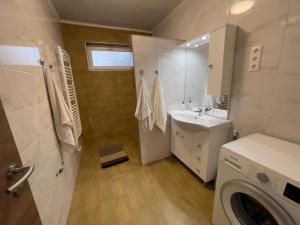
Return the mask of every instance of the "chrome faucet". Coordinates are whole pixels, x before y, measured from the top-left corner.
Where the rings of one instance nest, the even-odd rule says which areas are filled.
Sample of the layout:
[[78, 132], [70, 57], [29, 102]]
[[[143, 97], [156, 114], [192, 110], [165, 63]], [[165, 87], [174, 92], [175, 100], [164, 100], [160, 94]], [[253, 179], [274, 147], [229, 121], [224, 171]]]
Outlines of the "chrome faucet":
[[213, 109], [209, 107], [205, 107], [204, 109], [205, 113], [206, 113], [211, 110]]
[[202, 111], [203, 111], [201, 107], [199, 107], [198, 110], [194, 110], [194, 112], [199, 113], [199, 117], [200, 116], [202, 115]]

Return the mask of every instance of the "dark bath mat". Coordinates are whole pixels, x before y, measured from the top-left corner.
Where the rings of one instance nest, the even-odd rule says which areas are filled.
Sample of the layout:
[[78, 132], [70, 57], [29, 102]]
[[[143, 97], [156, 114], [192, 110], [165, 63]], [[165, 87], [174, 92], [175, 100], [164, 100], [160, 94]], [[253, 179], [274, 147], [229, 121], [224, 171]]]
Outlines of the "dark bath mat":
[[99, 151], [101, 166], [103, 168], [107, 168], [112, 166], [129, 160], [129, 159], [124, 150], [122, 145], [112, 145], [114, 146], [110, 146], [103, 148], [102, 147]]

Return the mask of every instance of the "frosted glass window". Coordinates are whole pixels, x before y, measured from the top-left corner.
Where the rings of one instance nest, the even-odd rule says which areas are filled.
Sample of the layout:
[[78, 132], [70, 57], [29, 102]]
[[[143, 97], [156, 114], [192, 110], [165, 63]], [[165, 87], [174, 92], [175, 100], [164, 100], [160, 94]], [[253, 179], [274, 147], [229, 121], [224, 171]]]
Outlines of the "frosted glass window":
[[131, 69], [133, 66], [133, 55], [129, 48], [127, 47], [117, 47], [119, 46], [113, 47], [112, 46], [106, 47], [101, 46], [103, 47], [88, 46], [87, 48], [89, 57], [89, 65], [91, 70], [96, 70], [107, 69], [112, 70], [117, 69], [115, 70], [126, 69]]

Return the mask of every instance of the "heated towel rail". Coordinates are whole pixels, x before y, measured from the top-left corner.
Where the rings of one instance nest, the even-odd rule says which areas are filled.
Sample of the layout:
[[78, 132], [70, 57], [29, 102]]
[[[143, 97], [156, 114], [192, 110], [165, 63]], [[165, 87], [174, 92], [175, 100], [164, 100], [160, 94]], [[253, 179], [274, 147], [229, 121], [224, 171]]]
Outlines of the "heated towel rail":
[[82, 133], [82, 130], [80, 116], [79, 112], [78, 105], [75, 88], [74, 84], [72, 71], [70, 57], [68, 53], [63, 49], [59, 46], [58, 47], [58, 53], [60, 65], [60, 71], [62, 83], [63, 92], [65, 100], [67, 103], [69, 107], [71, 114], [73, 124], [75, 140], [78, 147], [78, 140]]

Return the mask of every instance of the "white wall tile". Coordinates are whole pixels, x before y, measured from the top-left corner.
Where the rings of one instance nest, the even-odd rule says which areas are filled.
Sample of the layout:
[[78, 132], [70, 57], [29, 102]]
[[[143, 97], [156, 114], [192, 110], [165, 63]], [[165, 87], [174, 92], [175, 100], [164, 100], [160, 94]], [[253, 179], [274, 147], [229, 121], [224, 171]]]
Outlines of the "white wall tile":
[[52, 124], [51, 114], [48, 101], [43, 102], [24, 109], [7, 114], [8, 121], [11, 129], [18, 149], [20, 153], [32, 143], [42, 135], [42, 133], [46, 131]]
[[[41, 55], [47, 60], [54, 65], [54, 70], [58, 70], [54, 51], [57, 45], [62, 45], [62, 41], [58, 19], [58, 17], [50, 0], [11, 0], [9, 1], [0, 1], [0, 25], [1, 29], [0, 44], [0, 98], [3, 103], [14, 138], [22, 161], [24, 165], [34, 164], [35, 168], [32, 176], [30, 177], [29, 182], [43, 225], [65, 225], [75, 183], [77, 169], [79, 164], [80, 154], [76, 152], [72, 153], [60, 152], [59, 144], [56, 137], [46, 90], [42, 69], [38, 62]], [[64, 172], [58, 176], [55, 175], [62, 166], [62, 159], [64, 162]], [[6, 52], [8, 48], [10, 52]]]
[[[230, 114], [230, 119], [233, 120], [234, 126], [240, 132], [242, 136], [255, 132], [260, 132], [295, 142], [300, 144], [300, 125], [298, 120], [300, 112], [298, 108], [300, 99], [299, 88], [298, 68], [300, 57], [300, 1], [296, 0], [272, 0], [256, 1], [255, 6], [249, 11], [243, 14], [236, 16], [230, 14], [227, 0], [213, 1], [205, 0], [197, 1], [187, 0], [154, 29], [154, 35], [171, 38], [179, 38], [188, 40], [192, 39], [217, 27], [226, 23], [236, 24], [239, 27], [237, 35], [236, 50], [232, 88], [232, 96]], [[251, 47], [257, 44], [263, 44], [264, 48], [262, 58], [261, 72], [253, 73], [248, 72], [248, 67]], [[212, 17], [218, 13], [220, 14], [214, 18]]]
[[268, 116], [267, 127], [267, 133], [271, 135], [280, 137], [284, 139], [292, 141], [300, 144], [300, 134], [299, 130], [300, 124], [300, 72], [300, 60], [294, 60], [296, 61], [281, 62], [279, 66], [278, 73], [278, 77], [275, 86], [275, 90], [273, 94], [271, 99], [270, 108]]
[[[45, 87], [43, 75], [39, 67], [39, 73], [30, 73], [3, 68], [0, 67], [1, 80], [0, 87], [0, 92], [1, 100], [7, 114], [21, 109], [39, 104], [47, 100], [47, 95]], [[33, 92], [32, 90], [36, 88]]]
[[[156, 77], [155, 70], [159, 70], [162, 88], [164, 95], [167, 110], [177, 109], [184, 98], [184, 73], [185, 69], [184, 64], [184, 51], [180, 51], [177, 47], [181, 42], [175, 40], [171, 40], [145, 36], [133, 35], [132, 39], [132, 43], [134, 55], [135, 73], [136, 87], [139, 91], [140, 73], [141, 68], [144, 72], [144, 76], [148, 89], [149, 94], [151, 99], [153, 92], [154, 81]], [[139, 133], [142, 164], [145, 164], [157, 160], [170, 154], [169, 128], [164, 135], [156, 126], [151, 132], [145, 131], [139, 126]]]

